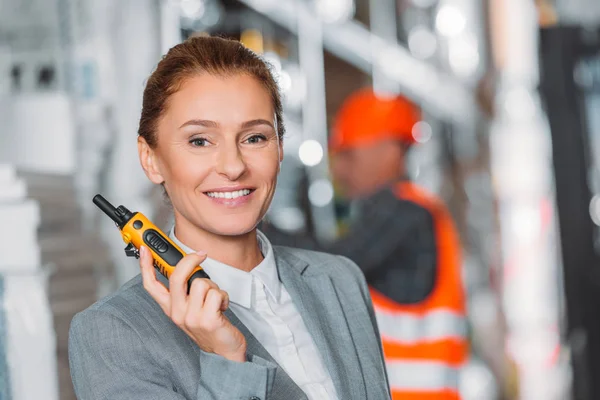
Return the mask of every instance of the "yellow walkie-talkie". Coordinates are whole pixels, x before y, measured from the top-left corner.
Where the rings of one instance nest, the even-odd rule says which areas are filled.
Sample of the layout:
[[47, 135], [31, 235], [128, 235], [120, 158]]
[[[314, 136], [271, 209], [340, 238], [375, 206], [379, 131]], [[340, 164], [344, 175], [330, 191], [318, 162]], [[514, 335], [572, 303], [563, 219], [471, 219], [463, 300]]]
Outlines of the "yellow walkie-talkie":
[[[121, 232], [123, 240], [127, 245], [125, 249], [125, 254], [139, 259], [139, 249], [141, 245], [145, 245], [150, 251], [154, 260], [154, 265], [162, 275], [169, 279], [177, 264], [185, 255], [184, 251], [174, 243], [157, 227], [146, 217], [141, 212], [132, 212], [122, 205], [116, 208], [98, 193], [93, 199], [93, 202], [107, 215], [114, 221]], [[208, 274], [203, 270], [201, 266], [197, 266], [193, 271], [188, 279], [188, 294], [190, 290], [192, 281], [197, 278], [209, 278]]]

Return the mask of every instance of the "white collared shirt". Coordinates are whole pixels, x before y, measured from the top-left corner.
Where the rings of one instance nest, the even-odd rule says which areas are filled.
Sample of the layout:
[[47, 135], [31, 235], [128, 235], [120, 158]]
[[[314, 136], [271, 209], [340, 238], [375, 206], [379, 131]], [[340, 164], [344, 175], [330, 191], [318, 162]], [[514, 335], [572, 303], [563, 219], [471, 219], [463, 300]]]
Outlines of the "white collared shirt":
[[[246, 272], [209, 258], [203, 262], [202, 266], [215, 283], [229, 294], [230, 308], [235, 314], [297, 385], [303, 390], [310, 400], [318, 400], [337, 399], [336, 391], [329, 373], [323, 363], [318, 350], [288, 292], [280, 281], [271, 244], [263, 233], [257, 230], [259, 244], [264, 260], [251, 271]], [[176, 238], [172, 228], [170, 238], [187, 253], [195, 252]]]

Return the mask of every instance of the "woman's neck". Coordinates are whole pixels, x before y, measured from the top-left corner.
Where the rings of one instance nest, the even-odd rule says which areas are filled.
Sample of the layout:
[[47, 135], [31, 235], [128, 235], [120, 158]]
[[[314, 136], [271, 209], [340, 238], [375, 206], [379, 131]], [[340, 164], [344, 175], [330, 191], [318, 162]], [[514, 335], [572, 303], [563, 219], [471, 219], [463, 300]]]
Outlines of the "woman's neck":
[[263, 256], [260, 250], [256, 233], [256, 229], [244, 234], [237, 236], [225, 236], [212, 233], [201, 229], [186, 221], [179, 221], [176, 217], [175, 229], [174, 233], [178, 240], [196, 251], [205, 251], [210, 258], [230, 266], [249, 272], [263, 260]]

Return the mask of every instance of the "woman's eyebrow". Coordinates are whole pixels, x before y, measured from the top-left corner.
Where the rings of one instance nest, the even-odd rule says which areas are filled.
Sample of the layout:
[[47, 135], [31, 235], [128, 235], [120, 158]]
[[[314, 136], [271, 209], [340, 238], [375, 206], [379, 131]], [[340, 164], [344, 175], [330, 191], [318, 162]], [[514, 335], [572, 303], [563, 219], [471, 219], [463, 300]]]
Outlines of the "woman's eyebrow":
[[262, 119], [256, 119], [254, 120], [247, 121], [243, 123], [242, 122], [241, 128], [245, 129], [260, 125], [267, 125], [274, 129], [274, 127], [272, 123], [266, 120]]
[[193, 119], [195, 120], [190, 120], [186, 122], [179, 127], [180, 129], [186, 126], [190, 126], [191, 125], [196, 126], [200, 126], [212, 128], [216, 128], [220, 125], [217, 122], [208, 120], [199, 120]]
[[[188, 121], [184, 123], [179, 127], [180, 129], [186, 126], [200, 126], [212, 128], [216, 128], [220, 126], [217, 122], [209, 120], [200, 120], [194, 119]], [[275, 128], [272, 123], [267, 120], [261, 119], [255, 119], [242, 123], [241, 128], [245, 129], [260, 125], [267, 125], [273, 129]]]

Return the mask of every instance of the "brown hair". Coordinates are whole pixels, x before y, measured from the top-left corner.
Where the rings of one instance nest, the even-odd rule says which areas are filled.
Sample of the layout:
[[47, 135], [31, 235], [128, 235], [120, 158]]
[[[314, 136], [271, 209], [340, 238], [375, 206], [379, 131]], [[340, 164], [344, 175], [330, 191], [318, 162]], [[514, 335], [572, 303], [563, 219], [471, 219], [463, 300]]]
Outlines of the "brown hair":
[[228, 76], [239, 74], [246, 74], [258, 80], [270, 94], [276, 117], [277, 133], [282, 140], [285, 130], [282, 118], [282, 107], [281, 98], [276, 81], [273, 76], [269, 65], [258, 55], [237, 41], [214, 37], [193, 37], [171, 48], [158, 64], [155, 70], [148, 79], [143, 95], [143, 103], [138, 132], [151, 147], [155, 147], [157, 142], [156, 132], [159, 121], [166, 109], [169, 97], [180, 89], [181, 85], [186, 79], [198, 74], [206, 73], [215, 75]]

